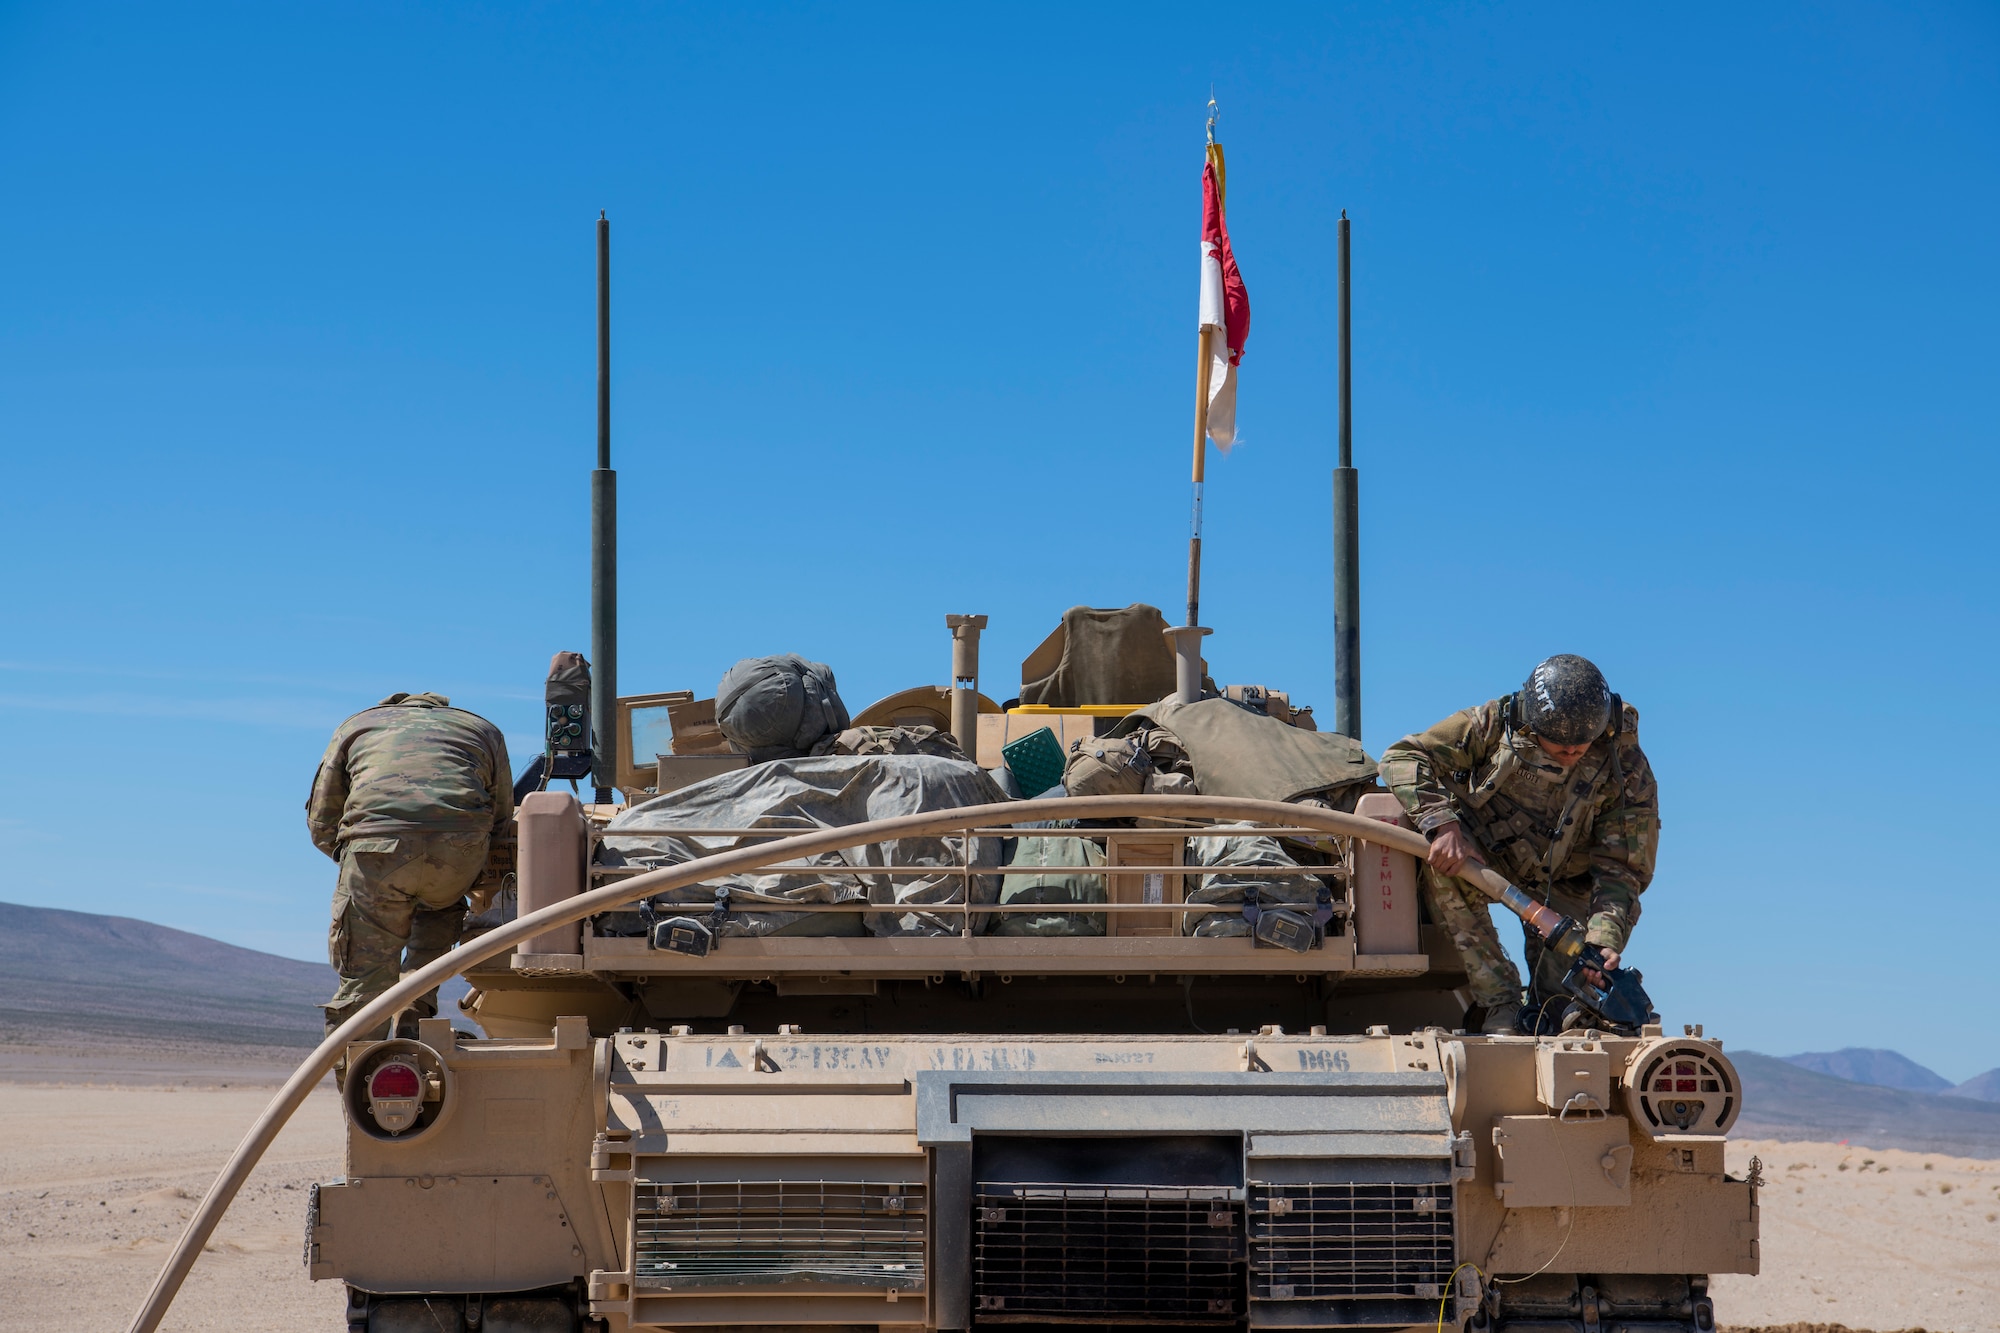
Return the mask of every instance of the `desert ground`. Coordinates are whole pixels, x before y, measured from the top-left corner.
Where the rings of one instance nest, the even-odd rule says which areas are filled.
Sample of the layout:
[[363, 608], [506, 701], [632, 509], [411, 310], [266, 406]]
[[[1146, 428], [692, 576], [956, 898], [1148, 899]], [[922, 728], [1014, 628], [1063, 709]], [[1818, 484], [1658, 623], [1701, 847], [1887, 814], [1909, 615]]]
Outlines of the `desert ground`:
[[[0, 1330], [123, 1330], [201, 1193], [273, 1090], [232, 1080], [230, 1086], [162, 1083], [143, 1086], [0, 1084], [0, 1300]], [[341, 1117], [331, 1087], [319, 1089], [277, 1140], [203, 1254], [164, 1328], [183, 1331], [342, 1330], [344, 1302], [339, 1284], [308, 1282], [300, 1261], [307, 1185], [340, 1174]]]
[[1717, 1276], [1713, 1285], [1718, 1318], [1732, 1328], [1820, 1322], [1881, 1331], [1921, 1328], [1933, 1333], [1989, 1333], [2000, 1328], [2000, 1162], [1903, 1151], [1854, 1148], [1836, 1144], [1748, 1140], [1731, 1142], [1727, 1158], [1732, 1173], [1745, 1171], [1754, 1155], [1762, 1161], [1760, 1276]]
[[[198, 1196], [272, 1090], [264, 1071], [235, 1069], [166, 1080], [116, 1085], [28, 1080], [63, 1076], [46, 1063], [0, 1072], [0, 1190], [0, 1333], [38, 1333], [52, 1327], [111, 1333], [124, 1327]], [[1762, 1160], [1763, 1275], [1716, 1279], [1717, 1312], [1731, 1328], [1842, 1324], [1854, 1329], [1981, 1333], [2000, 1329], [2000, 1162], [1816, 1143], [1743, 1141], [1729, 1150], [1733, 1171]], [[330, 1088], [321, 1088], [284, 1132], [204, 1253], [165, 1327], [250, 1333], [342, 1328], [340, 1287], [306, 1280], [299, 1259], [306, 1186], [339, 1172], [340, 1115]]]

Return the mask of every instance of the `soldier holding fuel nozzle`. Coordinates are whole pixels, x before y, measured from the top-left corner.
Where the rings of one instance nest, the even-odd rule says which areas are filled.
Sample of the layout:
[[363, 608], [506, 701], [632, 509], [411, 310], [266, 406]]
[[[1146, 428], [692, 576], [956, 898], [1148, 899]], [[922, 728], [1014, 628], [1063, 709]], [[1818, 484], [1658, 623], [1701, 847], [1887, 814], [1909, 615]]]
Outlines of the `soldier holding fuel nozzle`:
[[1640, 897], [1653, 875], [1659, 832], [1657, 785], [1637, 738], [1637, 711], [1612, 694], [1597, 667], [1580, 657], [1563, 653], [1539, 664], [1518, 692], [1457, 713], [1388, 747], [1381, 764], [1382, 776], [1432, 847], [1420, 879], [1433, 917], [1450, 931], [1467, 971], [1473, 1002], [1485, 1009], [1484, 1032], [1549, 1031], [1559, 1025], [1567, 996], [1561, 981], [1568, 965], [1532, 930], [1523, 931], [1530, 979], [1525, 1015], [1520, 973], [1503, 952], [1484, 891], [1456, 873], [1470, 860], [1483, 862], [1538, 900], [1587, 924], [1586, 941], [1604, 949], [1606, 966], [1615, 967], [1640, 913]]

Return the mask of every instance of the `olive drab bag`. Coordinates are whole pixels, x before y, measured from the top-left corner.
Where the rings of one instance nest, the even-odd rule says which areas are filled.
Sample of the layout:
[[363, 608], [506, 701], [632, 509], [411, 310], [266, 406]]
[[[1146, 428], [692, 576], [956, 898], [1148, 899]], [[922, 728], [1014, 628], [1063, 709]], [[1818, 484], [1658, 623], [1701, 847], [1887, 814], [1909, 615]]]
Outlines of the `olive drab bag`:
[[1102, 737], [1082, 738], [1073, 742], [1063, 775], [1063, 788], [1072, 796], [1137, 795], [1144, 789], [1146, 776], [1153, 766], [1141, 732], [1123, 737]]
[[[1105, 853], [1088, 837], [1020, 837], [1003, 863], [1012, 866], [1048, 867], [1046, 875], [1005, 875], [999, 901], [1004, 905], [1103, 903], [1108, 899], [1104, 875], [1075, 872], [1080, 869], [1105, 865]], [[1011, 936], [1104, 936], [1105, 914], [1008, 912], [994, 915], [987, 933]]]

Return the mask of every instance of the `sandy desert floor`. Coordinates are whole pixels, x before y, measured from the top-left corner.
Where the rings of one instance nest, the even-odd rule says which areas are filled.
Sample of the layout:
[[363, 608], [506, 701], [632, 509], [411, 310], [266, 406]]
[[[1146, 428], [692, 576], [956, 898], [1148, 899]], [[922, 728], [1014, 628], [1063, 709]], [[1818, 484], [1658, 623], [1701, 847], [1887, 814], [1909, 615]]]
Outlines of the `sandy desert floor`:
[[[273, 1090], [269, 1087], [112, 1087], [0, 1085], [0, 1332], [59, 1329], [110, 1333], [125, 1327], [202, 1191]], [[307, 1281], [300, 1260], [307, 1185], [340, 1174], [341, 1116], [331, 1088], [318, 1089], [282, 1134], [228, 1214], [166, 1321], [165, 1329], [336, 1333], [345, 1328], [343, 1292], [337, 1283]]]
[[1919, 1327], [1938, 1333], [1989, 1333], [2000, 1328], [2000, 1162], [1825, 1144], [1743, 1141], [1729, 1144], [1728, 1165], [1733, 1174], [1745, 1171], [1753, 1155], [1761, 1158], [1765, 1185], [1760, 1192], [1762, 1274], [1758, 1277], [1718, 1276], [1713, 1285], [1718, 1318], [1730, 1326], [1776, 1325], [1794, 1321], [1832, 1323], [1882, 1331]]
[[[141, 1298], [200, 1192], [271, 1092], [260, 1086], [58, 1086], [0, 1083], [0, 1333], [38, 1333], [55, 1328], [116, 1333]], [[1717, 1314], [1732, 1328], [1803, 1322], [1885, 1331], [1920, 1327], [1936, 1333], [1990, 1333], [2000, 1329], [2000, 1162], [1828, 1145], [1748, 1141], [1730, 1146], [1730, 1168], [1741, 1171], [1754, 1153], [1764, 1161], [1762, 1276], [1716, 1279]], [[201, 1259], [167, 1323], [169, 1330], [228, 1330], [232, 1333], [334, 1333], [342, 1327], [340, 1287], [306, 1280], [299, 1257], [306, 1186], [339, 1174], [340, 1116], [331, 1090], [322, 1088], [281, 1136]]]

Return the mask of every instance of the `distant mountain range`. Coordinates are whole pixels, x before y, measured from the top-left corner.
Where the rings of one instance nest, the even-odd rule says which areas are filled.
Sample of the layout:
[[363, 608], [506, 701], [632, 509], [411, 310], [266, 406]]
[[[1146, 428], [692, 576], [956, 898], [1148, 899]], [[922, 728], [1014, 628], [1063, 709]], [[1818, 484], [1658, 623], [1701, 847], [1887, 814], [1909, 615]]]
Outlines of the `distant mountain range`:
[[1966, 1081], [1951, 1090], [1948, 1095], [1965, 1096], [1987, 1101], [2000, 1102], [2000, 1068], [1996, 1068]]
[[1844, 1048], [1838, 1051], [1802, 1053], [1779, 1058], [1797, 1067], [1852, 1082], [1898, 1090], [1968, 1097], [1985, 1101], [2000, 1101], [2000, 1068], [1993, 1069], [1957, 1085], [1895, 1051], [1876, 1048]]
[[[101, 1053], [171, 1057], [178, 1053], [235, 1051], [239, 1057], [293, 1063], [324, 1033], [319, 1005], [332, 995], [338, 979], [331, 967], [229, 945], [209, 938], [134, 919], [0, 902], [0, 1050], [31, 1048], [90, 1056]], [[463, 982], [447, 992], [447, 1001], [464, 990]]]
[[241, 948], [193, 934], [129, 918], [0, 903], [0, 1041], [10, 1045], [89, 1047], [156, 1043], [303, 1049], [316, 1044], [323, 1030], [318, 1006], [332, 994], [338, 979], [330, 967]]
[[1895, 1148], [1983, 1158], [2000, 1158], [2000, 1103], [1967, 1096], [1884, 1087], [1847, 1080], [1808, 1069], [1789, 1060], [1738, 1050], [1729, 1054], [1745, 1081], [1744, 1109], [1732, 1133], [1734, 1137], [1847, 1142], [1871, 1148]]

